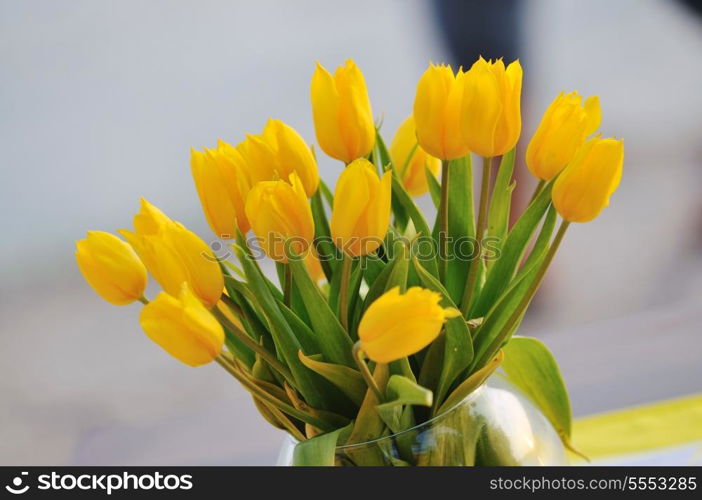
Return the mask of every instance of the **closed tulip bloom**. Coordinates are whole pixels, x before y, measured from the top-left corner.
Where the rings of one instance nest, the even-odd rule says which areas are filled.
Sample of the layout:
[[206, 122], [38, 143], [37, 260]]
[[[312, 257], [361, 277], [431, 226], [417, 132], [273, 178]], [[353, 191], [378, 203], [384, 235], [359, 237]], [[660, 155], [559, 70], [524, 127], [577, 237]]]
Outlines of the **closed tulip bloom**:
[[365, 312], [359, 324], [358, 333], [363, 351], [371, 360], [381, 363], [388, 363], [416, 353], [431, 343], [439, 334], [446, 319], [459, 316], [460, 312], [453, 308], [444, 308], [438, 304], [442, 298], [438, 293], [419, 287], [411, 287], [404, 294], [400, 294], [399, 287], [395, 287], [376, 299]]
[[292, 173], [297, 174], [309, 198], [317, 191], [319, 183], [319, 176], [316, 161], [309, 146], [295, 129], [281, 121], [270, 119], [266, 125], [263, 132], [264, 140], [276, 154], [276, 169], [279, 179], [289, 179]]
[[416, 135], [414, 117], [410, 116], [400, 126], [390, 146], [390, 152], [394, 165], [398, 172], [405, 188], [413, 196], [420, 196], [428, 191], [428, 184], [426, 174], [427, 168], [435, 178], [441, 166], [441, 161], [437, 158], [431, 156], [418, 144]]
[[220, 299], [224, 286], [223, 277], [217, 260], [207, 243], [179, 223], [172, 220], [157, 208], [142, 198], [140, 211], [134, 218], [134, 231], [123, 230], [119, 231], [132, 246], [153, 276], [166, 292], [176, 296], [180, 293], [182, 282], [186, 282], [207, 308], [212, 308]]
[[243, 161], [235, 156], [240, 154], [229, 145], [228, 149], [221, 140], [220, 145], [215, 149], [206, 149], [202, 152], [191, 149], [191, 170], [194, 182], [207, 220], [212, 230], [219, 238], [230, 239], [235, 236], [237, 227], [243, 234], [249, 230], [249, 223], [245, 215], [244, 202], [250, 188], [250, 181], [243, 167]]
[[144, 306], [140, 315], [140, 323], [147, 336], [172, 356], [184, 363], [191, 366], [198, 366], [211, 362], [221, 353], [224, 342], [224, 332], [222, 327], [208, 309], [204, 307], [198, 298], [190, 289], [187, 284], [183, 283], [180, 293], [175, 297], [162, 291], [152, 302]]
[[298, 176], [292, 173], [288, 182], [281, 180], [259, 182], [250, 192], [246, 202], [246, 212], [254, 232], [259, 239], [259, 243], [268, 256], [277, 261], [284, 263], [288, 261], [285, 246], [286, 240], [292, 239], [292, 249], [297, 254], [301, 255], [305, 253], [314, 237], [314, 224], [311, 209], [303, 186]]
[[444, 160], [449, 160], [462, 157], [468, 154], [470, 150], [467, 142], [463, 136], [461, 125], [461, 110], [464, 91], [463, 82], [464, 74], [460, 69], [455, 76], [450, 66], [444, 65], [430, 65], [418, 82], [413, 111], [416, 129], [416, 136], [420, 146], [431, 156]]
[[548, 181], [555, 177], [573, 158], [577, 150], [584, 142], [600, 125], [601, 115], [599, 100], [597, 96], [588, 97], [583, 104], [581, 96], [575, 91], [568, 94], [561, 93], [549, 106], [544, 114], [538, 127], [527, 148], [526, 157], [527, 166], [533, 175], [541, 180]]
[[354, 161], [343, 171], [337, 182], [330, 227], [333, 240], [337, 247], [351, 257], [366, 255], [376, 250], [386, 235], [390, 221], [391, 207], [391, 174], [390, 170], [379, 179], [374, 166], [367, 160], [362, 158]]
[[609, 199], [618, 186], [622, 177], [624, 152], [622, 140], [611, 138], [604, 139], [597, 137], [586, 142], [576, 154], [572, 161], [557, 178], [554, 184], [552, 192], [552, 198], [554, 206], [563, 219], [570, 222], [587, 222], [597, 217], [601, 210], [609, 204]]
[[244, 163], [246, 172], [251, 180], [252, 185], [258, 182], [273, 180], [279, 178], [277, 170], [278, 166], [278, 160], [276, 152], [270, 144], [266, 141], [262, 135], [248, 134], [245, 140], [240, 143], [234, 148]]
[[127, 305], [142, 297], [147, 283], [147, 277], [146, 268], [133, 249], [127, 243], [110, 233], [99, 231], [89, 231], [86, 238], [76, 242], [76, 259], [79, 269], [90, 286], [105, 300], [114, 305]]
[[339, 66], [333, 76], [318, 62], [311, 83], [311, 96], [313, 116], [317, 141], [324, 152], [331, 157], [348, 163], [355, 159], [369, 154], [375, 144], [375, 129], [370, 102], [364, 77], [360, 70], [352, 60], [347, 60], [344, 66]]
[[462, 121], [463, 131], [470, 150], [484, 157], [491, 157], [504, 154], [515, 146], [521, 131], [521, 123], [520, 102], [522, 82], [522, 69], [519, 61], [513, 61], [506, 69], [502, 60], [487, 62], [481, 56], [465, 74], [464, 83], [464, 93], [462, 105]]

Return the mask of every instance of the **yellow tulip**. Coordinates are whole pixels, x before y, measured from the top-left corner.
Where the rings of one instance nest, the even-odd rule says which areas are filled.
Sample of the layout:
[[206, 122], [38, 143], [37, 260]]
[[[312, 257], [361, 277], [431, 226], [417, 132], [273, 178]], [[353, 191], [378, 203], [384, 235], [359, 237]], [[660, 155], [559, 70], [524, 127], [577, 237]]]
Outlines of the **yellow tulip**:
[[314, 224], [311, 209], [303, 186], [298, 176], [294, 173], [290, 175], [289, 183], [282, 180], [272, 181], [264, 181], [256, 184], [249, 194], [246, 203], [246, 213], [262, 248], [270, 258], [284, 263], [288, 261], [285, 249], [285, 243], [287, 239], [292, 239], [292, 248], [296, 254], [302, 255], [306, 252], [314, 237]]
[[164, 292], [159, 293], [157, 297], [143, 308], [140, 317], [140, 323], [147, 336], [172, 356], [184, 363], [191, 366], [198, 366], [211, 362], [221, 353], [224, 342], [224, 332], [222, 327], [211, 313], [203, 305], [195, 294], [190, 289], [187, 284], [183, 282], [180, 293], [176, 297]]
[[208, 308], [212, 308], [220, 299], [224, 286], [223, 277], [217, 260], [210, 248], [205, 242], [178, 222], [173, 221], [157, 208], [142, 198], [140, 211], [134, 218], [134, 232], [126, 230], [119, 231], [133, 247], [150, 272], [165, 291], [173, 295], [179, 295], [183, 281], [187, 282], [192, 290]]
[[273, 180], [278, 178], [278, 160], [275, 150], [264, 139], [263, 135], [248, 134], [245, 140], [238, 144], [234, 149], [240, 156], [245, 164], [245, 168], [253, 185], [259, 182]]
[[370, 102], [363, 74], [352, 60], [347, 60], [344, 66], [339, 66], [333, 76], [318, 62], [311, 83], [311, 96], [313, 116], [317, 140], [322, 150], [331, 157], [348, 163], [355, 159], [369, 154], [375, 144], [375, 129]]
[[317, 190], [319, 183], [319, 176], [316, 161], [309, 146], [295, 129], [281, 121], [272, 119], [267, 122], [263, 132], [264, 140], [276, 154], [276, 169], [278, 177], [282, 179], [289, 179], [292, 173], [296, 173], [305, 189], [307, 196], [311, 197]]
[[576, 91], [568, 94], [561, 93], [548, 107], [538, 127], [527, 148], [526, 157], [527, 166], [533, 175], [541, 180], [548, 181], [555, 177], [573, 158], [577, 150], [584, 142], [587, 136], [591, 135], [599, 126], [601, 119], [599, 99], [596, 95], [586, 99], [583, 106], [581, 97]]
[[416, 128], [416, 134], [419, 145], [429, 154], [444, 161], [459, 158], [468, 154], [470, 149], [467, 142], [463, 136], [461, 125], [461, 109], [464, 91], [463, 86], [464, 73], [460, 69], [455, 76], [450, 66], [444, 65], [430, 65], [418, 82], [413, 111]]
[[587, 222], [597, 217], [601, 210], [609, 204], [609, 199], [618, 186], [622, 177], [624, 153], [622, 140], [611, 138], [604, 139], [597, 137], [588, 141], [580, 148], [571, 162], [558, 177], [553, 185], [552, 196], [554, 206], [563, 219], [570, 222]]
[[249, 230], [249, 223], [244, 212], [244, 200], [250, 189], [250, 180], [243, 167], [243, 161], [236, 150], [221, 140], [216, 149], [206, 149], [202, 152], [191, 149], [191, 170], [195, 185], [207, 220], [212, 230], [220, 239], [234, 239], [237, 226], [243, 234]]
[[76, 259], [79, 269], [90, 286], [105, 300], [114, 305], [127, 305], [142, 297], [147, 283], [147, 277], [146, 268], [132, 248], [127, 243], [110, 233], [99, 231], [89, 231], [86, 238], [76, 242]]
[[296, 173], [303, 185], [309, 198], [316, 192], [319, 182], [319, 176], [315, 158], [310, 148], [299, 134], [291, 127], [279, 120], [270, 119], [267, 123], [262, 134], [258, 135], [249, 134], [235, 149], [244, 163], [253, 183], [280, 179], [287, 180], [292, 173]]
[[491, 157], [504, 154], [515, 146], [521, 131], [520, 101], [522, 81], [522, 69], [519, 61], [513, 61], [506, 69], [502, 60], [487, 62], [481, 56], [465, 74], [464, 83], [464, 93], [462, 105], [462, 123], [464, 136], [471, 150], [484, 157]]
[[410, 116], [400, 126], [390, 146], [390, 153], [395, 167], [398, 171], [405, 188], [412, 196], [420, 196], [428, 191], [428, 184], [426, 174], [426, 168], [436, 177], [441, 166], [441, 161], [437, 158], [431, 156], [418, 145], [415, 128], [414, 117]]
[[404, 294], [400, 294], [399, 287], [395, 287], [376, 299], [365, 312], [359, 324], [358, 333], [362, 349], [371, 360], [380, 363], [388, 363], [416, 353], [431, 343], [439, 334], [446, 319], [459, 316], [460, 312], [453, 308], [444, 308], [438, 304], [442, 298], [438, 293], [418, 287], [411, 287]]
[[381, 179], [377, 174], [375, 168], [368, 160], [361, 158], [350, 163], [339, 177], [335, 191], [334, 206], [331, 219], [331, 236], [337, 247], [351, 257], [366, 255], [376, 250], [384, 238], [390, 222], [391, 206], [391, 171], [386, 172]]

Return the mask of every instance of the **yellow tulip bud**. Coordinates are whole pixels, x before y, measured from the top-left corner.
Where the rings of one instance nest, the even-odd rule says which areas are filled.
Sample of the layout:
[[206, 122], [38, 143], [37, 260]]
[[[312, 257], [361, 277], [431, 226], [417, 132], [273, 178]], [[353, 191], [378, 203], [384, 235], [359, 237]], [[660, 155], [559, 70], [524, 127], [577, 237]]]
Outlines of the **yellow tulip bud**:
[[568, 94], [561, 93], [548, 107], [538, 127], [527, 148], [526, 157], [527, 166], [533, 175], [542, 180], [548, 181], [555, 177], [573, 158], [577, 150], [584, 142], [587, 136], [591, 135], [599, 126], [601, 119], [601, 114], [598, 96], [588, 97], [583, 105], [580, 95], [575, 91]]
[[298, 176], [294, 173], [290, 175], [289, 183], [282, 180], [272, 181], [264, 181], [256, 184], [249, 194], [246, 203], [246, 212], [254, 232], [259, 239], [259, 243], [268, 256], [277, 261], [285, 263], [288, 259], [285, 249], [285, 243], [288, 238], [292, 240], [292, 250], [301, 255], [305, 253], [314, 237], [314, 224], [311, 209], [303, 186]]
[[177, 298], [163, 291], [151, 302], [144, 306], [140, 315], [140, 323], [147, 336], [172, 356], [184, 363], [191, 366], [199, 366], [213, 361], [221, 352], [224, 342], [224, 332], [222, 327], [215, 318], [203, 305], [195, 294], [190, 290], [187, 283], [183, 283]]
[[235, 150], [243, 160], [248, 174], [253, 185], [259, 182], [277, 179], [279, 177], [277, 172], [278, 164], [277, 156], [275, 150], [264, 139], [262, 135], [258, 135], [248, 134], [245, 140], [240, 143], [236, 146]]
[[410, 287], [405, 294], [400, 294], [399, 287], [395, 287], [376, 299], [365, 312], [359, 324], [358, 333], [362, 349], [371, 360], [381, 363], [388, 363], [416, 353], [431, 343], [439, 334], [446, 319], [459, 316], [460, 312], [453, 308], [444, 308], [438, 304], [442, 298], [438, 293], [418, 287]]
[[391, 206], [391, 171], [386, 172], [380, 180], [374, 167], [367, 159], [361, 158], [350, 163], [339, 177], [335, 191], [334, 206], [331, 219], [331, 235], [337, 247], [351, 257], [366, 255], [376, 250], [384, 238], [390, 222]]
[[414, 117], [410, 116], [400, 126], [390, 146], [390, 152], [394, 165], [398, 172], [405, 188], [413, 196], [420, 196], [428, 191], [428, 184], [426, 174], [426, 168], [436, 177], [442, 162], [437, 158], [431, 156], [418, 144], [416, 135]]
[[462, 105], [462, 123], [464, 136], [471, 150], [484, 157], [491, 157], [504, 154], [515, 146], [521, 131], [521, 122], [520, 103], [522, 80], [522, 69], [519, 61], [512, 62], [506, 69], [502, 60], [488, 62], [481, 57], [473, 65], [470, 70], [466, 72], [464, 80], [464, 93]]
[[187, 282], [192, 290], [208, 308], [212, 308], [220, 299], [224, 286], [223, 277], [217, 260], [210, 248], [205, 242], [178, 222], [173, 221], [157, 208], [142, 198], [140, 211], [134, 218], [135, 232], [124, 230], [119, 231], [133, 247], [150, 272], [165, 291], [173, 295], [179, 295], [183, 282]]
[[595, 137], [586, 142], [578, 151], [572, 161], [562, 172], [555, 181], [552, 192], [553, 205], [564, 220], [571, 222], [587, 222], [597, 217], [601, 210], [609, 204], [609, 199], [618, 186], [622, 176], [624, 152], [622, 140]]
[[276, 168], [279, 179], [289, 179], [292, 173], [296, 173], [305, 189], [307, 196], [311, 197], [317, 190], [319, 183], [319, 176], [316, 161], [310, 148], [296, 130], [279, 120], [270, 119], [263, 131], [264, 140], [276, 154]]
[[311, 96], [313, 116], [317, 140], [322, 150], [331, 157], [348, 163], [355, 159], [369, 154], [375, 144], [375, 127], [365, 81], [362, 73], [352, 60], [347, 60], [344, 66], [339, 66], [333, 76], [318, 62], [311, 83]]
[[429, 154], [444, 161], [463, 157], [469, 153], [469, 147], [463, 135], [461, 125], [461, 109], [464, 91], [463, 84], [464, 73], [460, 70], [455, 76], [450, 66], [444, 65], [430, 65], [418, 82], [413, 111], [416, 128], [416, 134], [419, 145]]
[[236, 150], [222, 141], [216, 149], [207, 149], [203, 152], [191, 150], [191, 170], [195, 185], [207, 220], [212, 230], [221, 239], [231, 239], [235, 237], [237, 227], [245, 234], [249, 229], [249, 223], [244, 212], [244, 200], [250, 189], [250, 181], [243, 168], [243, 161]]
[[132, 248], [126, 243], [117, 237], [109, 233], [100, 231], [89, 231], [86, 238], [76, 242], [76, 259], [79, 269], [90, 286], [105, 300], [114, 305], [127, 305], [142, 297], [147, 283], [146, 268]]

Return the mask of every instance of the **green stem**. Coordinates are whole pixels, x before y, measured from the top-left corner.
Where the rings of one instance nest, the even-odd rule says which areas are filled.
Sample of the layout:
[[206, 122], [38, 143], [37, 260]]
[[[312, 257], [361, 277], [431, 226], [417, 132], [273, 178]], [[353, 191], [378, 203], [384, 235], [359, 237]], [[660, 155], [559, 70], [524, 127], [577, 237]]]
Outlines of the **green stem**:
[[490, 345], [483, 355], [474, 366], [476, 369], [482, 367], [485, 362], [491, 359], [500, 347], [507, 336], [512, 330], [523, 314], [538, 290], [551, 263], [557, 251], [570, 224], [570, 222], [563, 220], [553, 241], [530, 287], [505, 324], [500, 332]]
[[348, 292], [351, 270], [352, 258], [344, 253], [342, 259], [342, 266], [339, 296], [339, 319], [344, 329], [348, 331]]
[[232, 334], [249, 348], [261, 356], [271, 367], [277, 371], [287, 380], [293, 382], [294, 380], [292, 374], [284, 364], [272, 353], [259, 344], [252, 338], [235, 325], [234, 323], [215, 307], [212, 312], [219, 322], [223, 324]]
[[411, 149], [402, 166], [399, 172], [399, 178], [402, 182], [413, 157], [415, 154], [419, 146], [417, 141]]
[[289, 263], [285, 263], [284, 266], [285, 271], [284, 280], [284, 304], [289, 308], [291, 308], [293, 287], [292, 286], [293, 280], [292, 273], [292, 269]]
[[285, 413], [301, 421], [309, 424], [319, 429], [324, 432], [328, 432], [334, 429], [324, 421], [314, 416], [297, 409], [290, 405], [280, 400], [261, 388], [241, 374], [227, 359], [222, 356], [218, 356], [215, 360], [231, 375], [235, 378], [250, 392], [261, 400], [273, 405]]
[[149, 303], [149, 300], [143, 295], [138, 298], [139, 302], [140, 302], [145, 305]]
[[539, 180], [539, 181], [529, 201], [529, 205], [535, 200], [543, 188], [546, 184], [546, 180]]
[[442, 160], [441, 189], [441, 193], [439, 209], [439, 273], [440, 281], [445, 284], [448, 264], [448, 235], [449, 219], [448, 221], [449, 211], [448, 199], [449, 193], [449, 180], [450, 164], [449, 160]]
[[461, 304], [461, 310], [463, 315], [467, 320], [469, 314], [475, 285], [482, 258], [482, 242], [487, 223], [490, 181], [492, 173], [491, 161], [491, 157], [483, 157], [483, 171], [482, 175], [480, 197], [478, 217], [475, 236], [477, 251], [477, 255], [470, 261], [468, 273]]
[[356, 342], [353, 347], [352, 351], [353, 357], [359, 369], [361, 374], [369, 389], [373, 391], [379, 403], [383, 403], [384, 399], [381, 391], [372, 375], [364, 358], [365, 358], [360, 342]]

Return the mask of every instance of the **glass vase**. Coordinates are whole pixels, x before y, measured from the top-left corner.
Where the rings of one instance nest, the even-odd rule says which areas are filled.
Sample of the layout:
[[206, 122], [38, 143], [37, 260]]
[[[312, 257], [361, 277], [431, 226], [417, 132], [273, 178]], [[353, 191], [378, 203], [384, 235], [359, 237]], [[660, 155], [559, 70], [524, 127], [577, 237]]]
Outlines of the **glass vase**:
[[[367, 442], [336, 447], [336, 466], [475, 466], [562, 465], [566, 463], [565, 449], [555, 429], [539, 409], [519, 390], [499, 374], [494, 374], [490, 379], [457, 405], [440, 415], [408, 430]], [[278, 465], [293, 465], [293, 451], [297, 441], [288, 436], [279, 454]]]

